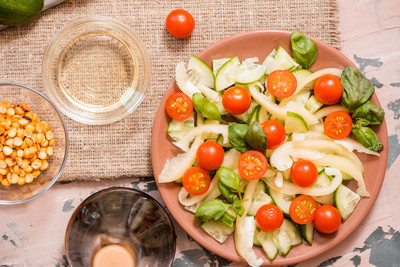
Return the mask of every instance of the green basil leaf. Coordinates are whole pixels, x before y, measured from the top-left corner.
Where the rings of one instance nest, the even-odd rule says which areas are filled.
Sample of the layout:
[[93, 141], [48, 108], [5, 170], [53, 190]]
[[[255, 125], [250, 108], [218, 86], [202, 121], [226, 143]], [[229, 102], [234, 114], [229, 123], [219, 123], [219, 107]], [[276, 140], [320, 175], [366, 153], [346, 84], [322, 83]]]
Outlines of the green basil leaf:
[[233, 202], [233, 208], [236, 214], [239, 214], [237, 215], [242, 216], [244, 212], [244, 208], [242, 204], [242, 200], [237, 199], [237, 200]]
[[370, 81], [360, 72], [355, 68], [348, 66], [343, 72], [341, 78], [341, 82], [343, 87], [342, 104], [350, 111], [348, 112], [352, 112], [357, 108], [369, 100], [373, 93], [374, 93], [375, 89]]
[[382, 123], [384, 119], [385, 115], [385, 113], [383, 109], [375, 105], [369, 101], [367, 101], [367, 102], [360, 106], [353, 112], [352, 117], [355, 118], [362, 118], [364, 122], [363, 126], [372, 125], [378, 125]]
[[249, 146], [253, 149], [265, 154], [267, 147], [267, 142], [266, 135], [259, 123], [260, 122], [254, 121], [250, 124], [250, 125], [247, 132], [245, 136], [245, 140]]
[[195, 217], [198, 219], [206, 222], [212, 219], [217, 220], [223, 217], [225, 213], [230, 206], [229, 204], [225, 204], [221, 199], [213, 199], [208, 201], [201, 204], [197, 209], [195, 213]]
[[224, 167], [220, 167], [217, 171], [216, 174], [219, 178], [219, 182], [229, 189], [235, 190], [236, 192], [240, 193], [240, 180], [239, 176], [234, 173], [233, 171], [228, 168]]
[[231, 145], [237, 150], [243, 153], [249, 150], [250, 149], [245, 140], [246, 132], [247, 134], [248, 126], [245, 124], [233, 123], [229, 123], [228, 130], [228, 138]]
[[308, 37], [302, 34], [297, 32], [293, 32], [291, 35], [291, 42], [293, 53], [293, 55], [297, 63], [298, 63], [302, 66], [308, 69], [315, 61], [318, 55], [318, 52], [316, 44]]
[[380, 142], [377, 136], [373, 130], [371, 128], [363, 126], [360, 125], [360, 121], [358, 121], [354, 127], [353, 125], [352, 132], [358, 141], [365, 147], [374, 151], [379, 151], [383, 149], [384, 147]]
[[220, 191], [222, 196], [226, 198], [229, 203], [234, 203], [237, 199], [238, 201], [238, 196], [236, 194], [232, 193], [230, 189], [229, 188], [225, 186], [219, 181], [218, 183], [218, 187]]
[[221, 115], [219, 111], [217, 106], [211, 101], [206, 98], [199, 93], [195, 93], [192, 97], [193, 106], [197, 113], [198, 113], [202, 116], [208, 119], [221, 121], [222, 120]]

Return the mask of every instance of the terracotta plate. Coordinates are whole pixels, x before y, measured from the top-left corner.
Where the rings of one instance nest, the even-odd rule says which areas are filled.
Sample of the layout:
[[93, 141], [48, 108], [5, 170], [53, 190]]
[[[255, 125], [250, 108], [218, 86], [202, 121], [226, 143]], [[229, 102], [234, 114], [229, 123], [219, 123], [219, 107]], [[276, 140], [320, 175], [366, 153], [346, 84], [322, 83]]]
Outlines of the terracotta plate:
[[[371, 197], [362, 199], [352, 215], [344, 222], [336, 233], [329, 235], [315, 234], [312, 248], [305, 244], [295, 246], [286, 257], [279, 256], [271, 263], [260, 249], [255, 249], [258, 256], [264, 258], [264, 264], [285, 265], [300, 262], [318, 255], [328, 250], [343, 240], [355, 230], [368, 213], [375, 201], [378, 195], [383, 182], [387, 164], [388, 148], [386, 122], [375, 129], [380, 140], [385, 147], [380, 157], [370, 156], [363, 154], [358, 155], [365, 166], [365, 181]], [[197, 56], [211, 66], [212, 60], [237, 55], [242, 60], [246, 58], [256, 56], [262, 61], [272, 50], [280, 45], [284, 47], [287, 51], [291, 51], [290, 44], [290, 32], [265, 30], [244, 33], [229, 37], [218, 42], [201, 51]], [[173, 183], [163, 184], [157, 183], [159, 191], [167, 207], [175, 219], [188, 234], [201, 245], [216, 254], [232, 261], [243, 261], [235, 249], [232, 235], [224, 244], [219, 244], [199, 228], [199, 221], [194, 220], [194, 215], [182, 208], [177, 197], [180, 186]], [[154, 121], [151, 149], [153, 169], [156, 182], [167, 158], [171, 158], [182, 151], [173, 146], [166, 133], [169, 119], [165, 111], [165, 103], [168, 96], [179, 90], [176, 84], [173, 80], [162, 99]], [[311, 68], [312, 72], [327, 67], [344, 68], [349, 65], [356, 67], [349, 59], [328, 44], [314, 39], [318, 49], [318, 58]], [[380, 106], [378, 98], [374, 94], [371, 101]], [[348, 186], [353, 189], [357, 188], [355, 182], [351, 181]]]

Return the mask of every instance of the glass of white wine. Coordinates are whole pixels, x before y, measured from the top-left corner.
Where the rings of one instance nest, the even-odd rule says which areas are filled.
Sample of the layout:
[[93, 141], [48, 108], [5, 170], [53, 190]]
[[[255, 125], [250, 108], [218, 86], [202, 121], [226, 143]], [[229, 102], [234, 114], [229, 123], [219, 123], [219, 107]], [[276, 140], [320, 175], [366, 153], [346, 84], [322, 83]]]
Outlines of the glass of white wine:
[[124, 267], [153, 266], [171, 266], [175, 254], [176, 238], [173, 225], [165, 209], [153, 198], [147, 194], [134, 189], [118, 187], [112, 187], [98, 192], [88, 197], [74, 212], [67, 226], [65, 241], [67, 259], [72, 267], [89, 266], [96, 267], [113, 266]]

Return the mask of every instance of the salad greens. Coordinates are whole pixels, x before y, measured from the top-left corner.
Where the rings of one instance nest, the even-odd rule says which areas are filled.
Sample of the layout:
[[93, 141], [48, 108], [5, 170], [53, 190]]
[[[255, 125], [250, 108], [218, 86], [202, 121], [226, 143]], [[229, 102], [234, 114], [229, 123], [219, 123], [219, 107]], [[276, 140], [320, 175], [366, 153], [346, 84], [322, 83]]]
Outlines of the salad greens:
[[245, 138], [246, 143], [253, 149], [262, 152], [260, 153], [265, 153], [267, 148], [267, 142], [266, 135], [259, 123], [258, 121], [253, 121], [250, 125], [246, 133]]
[[212, 219], [217, 220], [221, 219], [227, 211], [228, 209], [231, 205], [224, 203], [224, 201], [220, 199], [216, 198], [211, 200], [210, 200], [201, 204], [197, 209], [195, 213], [195, 217], [203, 221], [208, 221]]
[[229, 189], [231, 189], [239, 193], [240, 193], [241, 189], [240, 188], [240, 180], [239, 176], [230, 169], [225, 167], [220, 167], [217, 172], [216, 174], [219, 178], [219, 182], [224, 186]]
[[383, 149], [384, 148], [383, 144], [381, 144], [377, 136], [373, 130], [369, 127], [367, 126], [363, 126], [364, 119], [357, 119], [355, 124], [353, 125], [352, 132], [353, 134], [360, 143], [365, 147], [374, 151], [379, 151]]
[[298, 63], [302, 66], [308, 69], [315, 61], [318, 55], [318, 52], [316, 44], [308, 37], [302, 34], [297, 32], [293, 32], [291, 36], [291, 43], [294, 57], [297, 63]]
[[229, 123], [228, 130], [228, 138], [231, 145], [237, 150], [243, 153], [249, 150], [250, 148], [246, 142], [246, 134], [249, 127], [245, 124], [235, 123], [231, 122], [233, 123]]
[[362, 126], [374, 125], [378, 125], [382, 123], [384, 119], [385, 113], [383, 109], [375, 105], [368, 100], [368, 101], [363, 104], [360, 106], [353, 112], [352, 117], [357, 120], [361, 120], [362, 122]]
[[214, 120], [221, 121], [221, 115], [219, 111], [217, 106], [211, 101], [206, 98], [201, 94], [199, 93], [195, 93], [192, 98], [193, 106], [197, 113], [198, 113], [202, 116], [208, 119]]

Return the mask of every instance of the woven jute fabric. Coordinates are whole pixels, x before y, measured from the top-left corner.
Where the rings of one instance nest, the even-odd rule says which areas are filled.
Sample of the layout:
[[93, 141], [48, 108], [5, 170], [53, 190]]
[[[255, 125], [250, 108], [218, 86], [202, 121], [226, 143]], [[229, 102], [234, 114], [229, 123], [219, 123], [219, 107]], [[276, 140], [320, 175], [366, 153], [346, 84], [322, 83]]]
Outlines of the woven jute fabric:
[[[108, 16], [121, 21], [133, 29], [146, 45], [152, 62], [152, 74], [150, 86], [142, 103], [132, 114], [120, 121], [108, 125], [92, 126], [79, 123], [64, 116], [69, 135], [69, 155], [67, 163], [60, 180], [90, 180], [113, 179], [124, 177], [145, 177], [152, 176], [151, 157], [150, 153], [152, 124], [161, 99], [170, 82], [174, 77], [174, 70], [177, 62], [187, 60], [190, 54], [196, 54], [211, 44], [228, 36], [247, 31], [261, 29], [278, 29], [301, 32], [327, 42], [336, 48], [340, 48], [340, 36], [337, 28], [338, 18], [337, 1], [327, 0], [221, 0], [214, 1], [184, 0], [160, 0], [156, 1], [142, 0], [69, 0], [43, 12], [40, 16], [29, 24], [18, 27], [10, 27], [0, 31], [0, 82], [9, 82], [23, 84], [44, 92], [41, 73], [42, 58], [46, 46], [53, 35], [65, 25], [75, 19], [90, 15]], [[186, 9], [192, 14], [196, 22], [195, 29], [191, 37], [184, 39], [177, 39], [171, 36], [165, 28], [165, 19], [170, 11], [179, 8]]]

